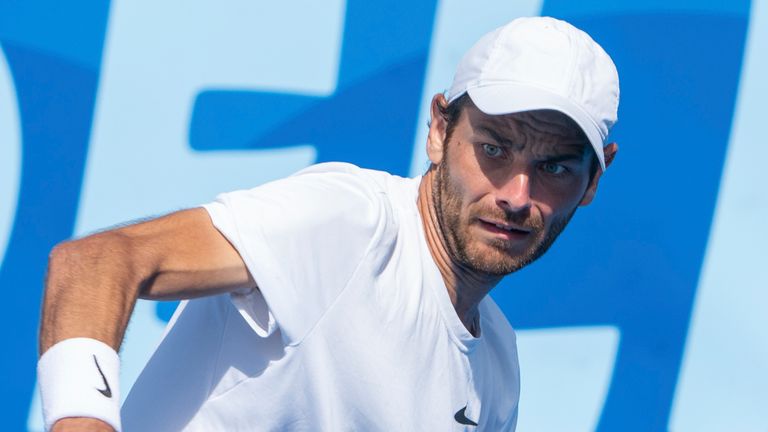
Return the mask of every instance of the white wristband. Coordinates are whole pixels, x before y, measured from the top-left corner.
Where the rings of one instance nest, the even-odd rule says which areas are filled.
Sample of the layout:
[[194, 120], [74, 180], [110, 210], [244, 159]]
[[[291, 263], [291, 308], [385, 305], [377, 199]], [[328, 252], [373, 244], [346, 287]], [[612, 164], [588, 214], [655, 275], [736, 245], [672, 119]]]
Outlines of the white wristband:
[[119, 371], [120, 362], [118, 354], [108, 345], [95, 339], [85, 338], [71, 338], [57, 343], [46, 351], [41, 357], [38, 363], [38, 381], [40, 390], [45, 428], [49, 431], [57, 420], [68, 417], [89, 417], [101, 420], [109, 424], [117, 431], [121, 430], [120, 414]]

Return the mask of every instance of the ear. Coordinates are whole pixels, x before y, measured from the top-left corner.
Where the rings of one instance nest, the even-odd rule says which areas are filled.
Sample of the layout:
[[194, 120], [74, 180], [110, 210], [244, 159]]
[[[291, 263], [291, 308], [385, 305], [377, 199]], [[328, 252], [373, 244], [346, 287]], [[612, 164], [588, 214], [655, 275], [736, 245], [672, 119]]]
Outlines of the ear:
[[[590, 204], [593, 200], [597, 191], [598, 184], [603, 171], [598, 169], [587, 189], [579, 205], [584, 206]], [[608, 168], [615, 158], [618, 151], [618, 146], [615, 142], [606, 145], [603, 149], [606, 169]]]
[[441, 112], [441, 108], [445, 108], [448, 104], [443, 93], [438, 93], [433, 96], [430, 108], [430, 118], [429, 131], [427, 139], [427, 153], [430, 160], [433, 164], [438, 165], [443, 158], [447, 123], [445, 118]]

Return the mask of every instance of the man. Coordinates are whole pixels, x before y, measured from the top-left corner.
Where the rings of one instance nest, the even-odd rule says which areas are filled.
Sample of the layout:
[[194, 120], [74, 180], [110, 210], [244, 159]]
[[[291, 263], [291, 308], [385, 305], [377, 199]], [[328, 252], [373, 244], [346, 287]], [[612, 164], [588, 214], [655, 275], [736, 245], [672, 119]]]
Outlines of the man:
[[46, 424], [57, 430], [106, 430], [122, 428], [117, 402], [118, 349], [136, 298], [165, 299], [197, 299], [181, 304], [166, 335], [122, 407], [124, 430], [191, 430], [515, 430], [520, 381], [514, 332], [487, 293], [505, 276], [543, 255], [579, 206], [591, 203], [603, 170], [612, 162], [618, 146], [604, 143], [618, 108], [618, 75], [609, 57], [589, 36], [566, 23], [549, 18], [518, 19], [482, 38], [463, 58], [448, 94], [433, 97], [427, 151], [432, 166], [421, 179], [406, 179], [341, 163], [319, 164], [290, 177], [249, 190], [223, 194], [212, 204], [58, 245], [51, 254], [41, 329], [39, 372]]

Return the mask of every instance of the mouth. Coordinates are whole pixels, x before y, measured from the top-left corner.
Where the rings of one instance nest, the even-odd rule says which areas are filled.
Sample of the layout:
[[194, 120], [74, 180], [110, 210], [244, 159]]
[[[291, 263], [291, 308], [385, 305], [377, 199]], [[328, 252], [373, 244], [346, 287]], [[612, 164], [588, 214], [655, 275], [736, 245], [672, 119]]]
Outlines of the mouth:
[[505, 222], [484, 219], [480, 218], [479, 221], [481, 227], [485, 230], [510, 239], [519, 239], [526, 236], [533, 231], [529, 228]]

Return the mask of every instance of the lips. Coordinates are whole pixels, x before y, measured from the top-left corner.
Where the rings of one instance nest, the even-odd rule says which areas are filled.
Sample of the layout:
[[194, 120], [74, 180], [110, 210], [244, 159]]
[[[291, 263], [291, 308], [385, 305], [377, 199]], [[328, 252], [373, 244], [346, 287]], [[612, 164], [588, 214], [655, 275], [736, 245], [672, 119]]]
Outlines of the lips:
[[482, 219], [479, 220], [482, 227], [486, 230], [495, 233], [504, 235], [507, 237], [517, 237], [517, 238], [525, 236], [531, 233], [532, 229], [505, 222]]

